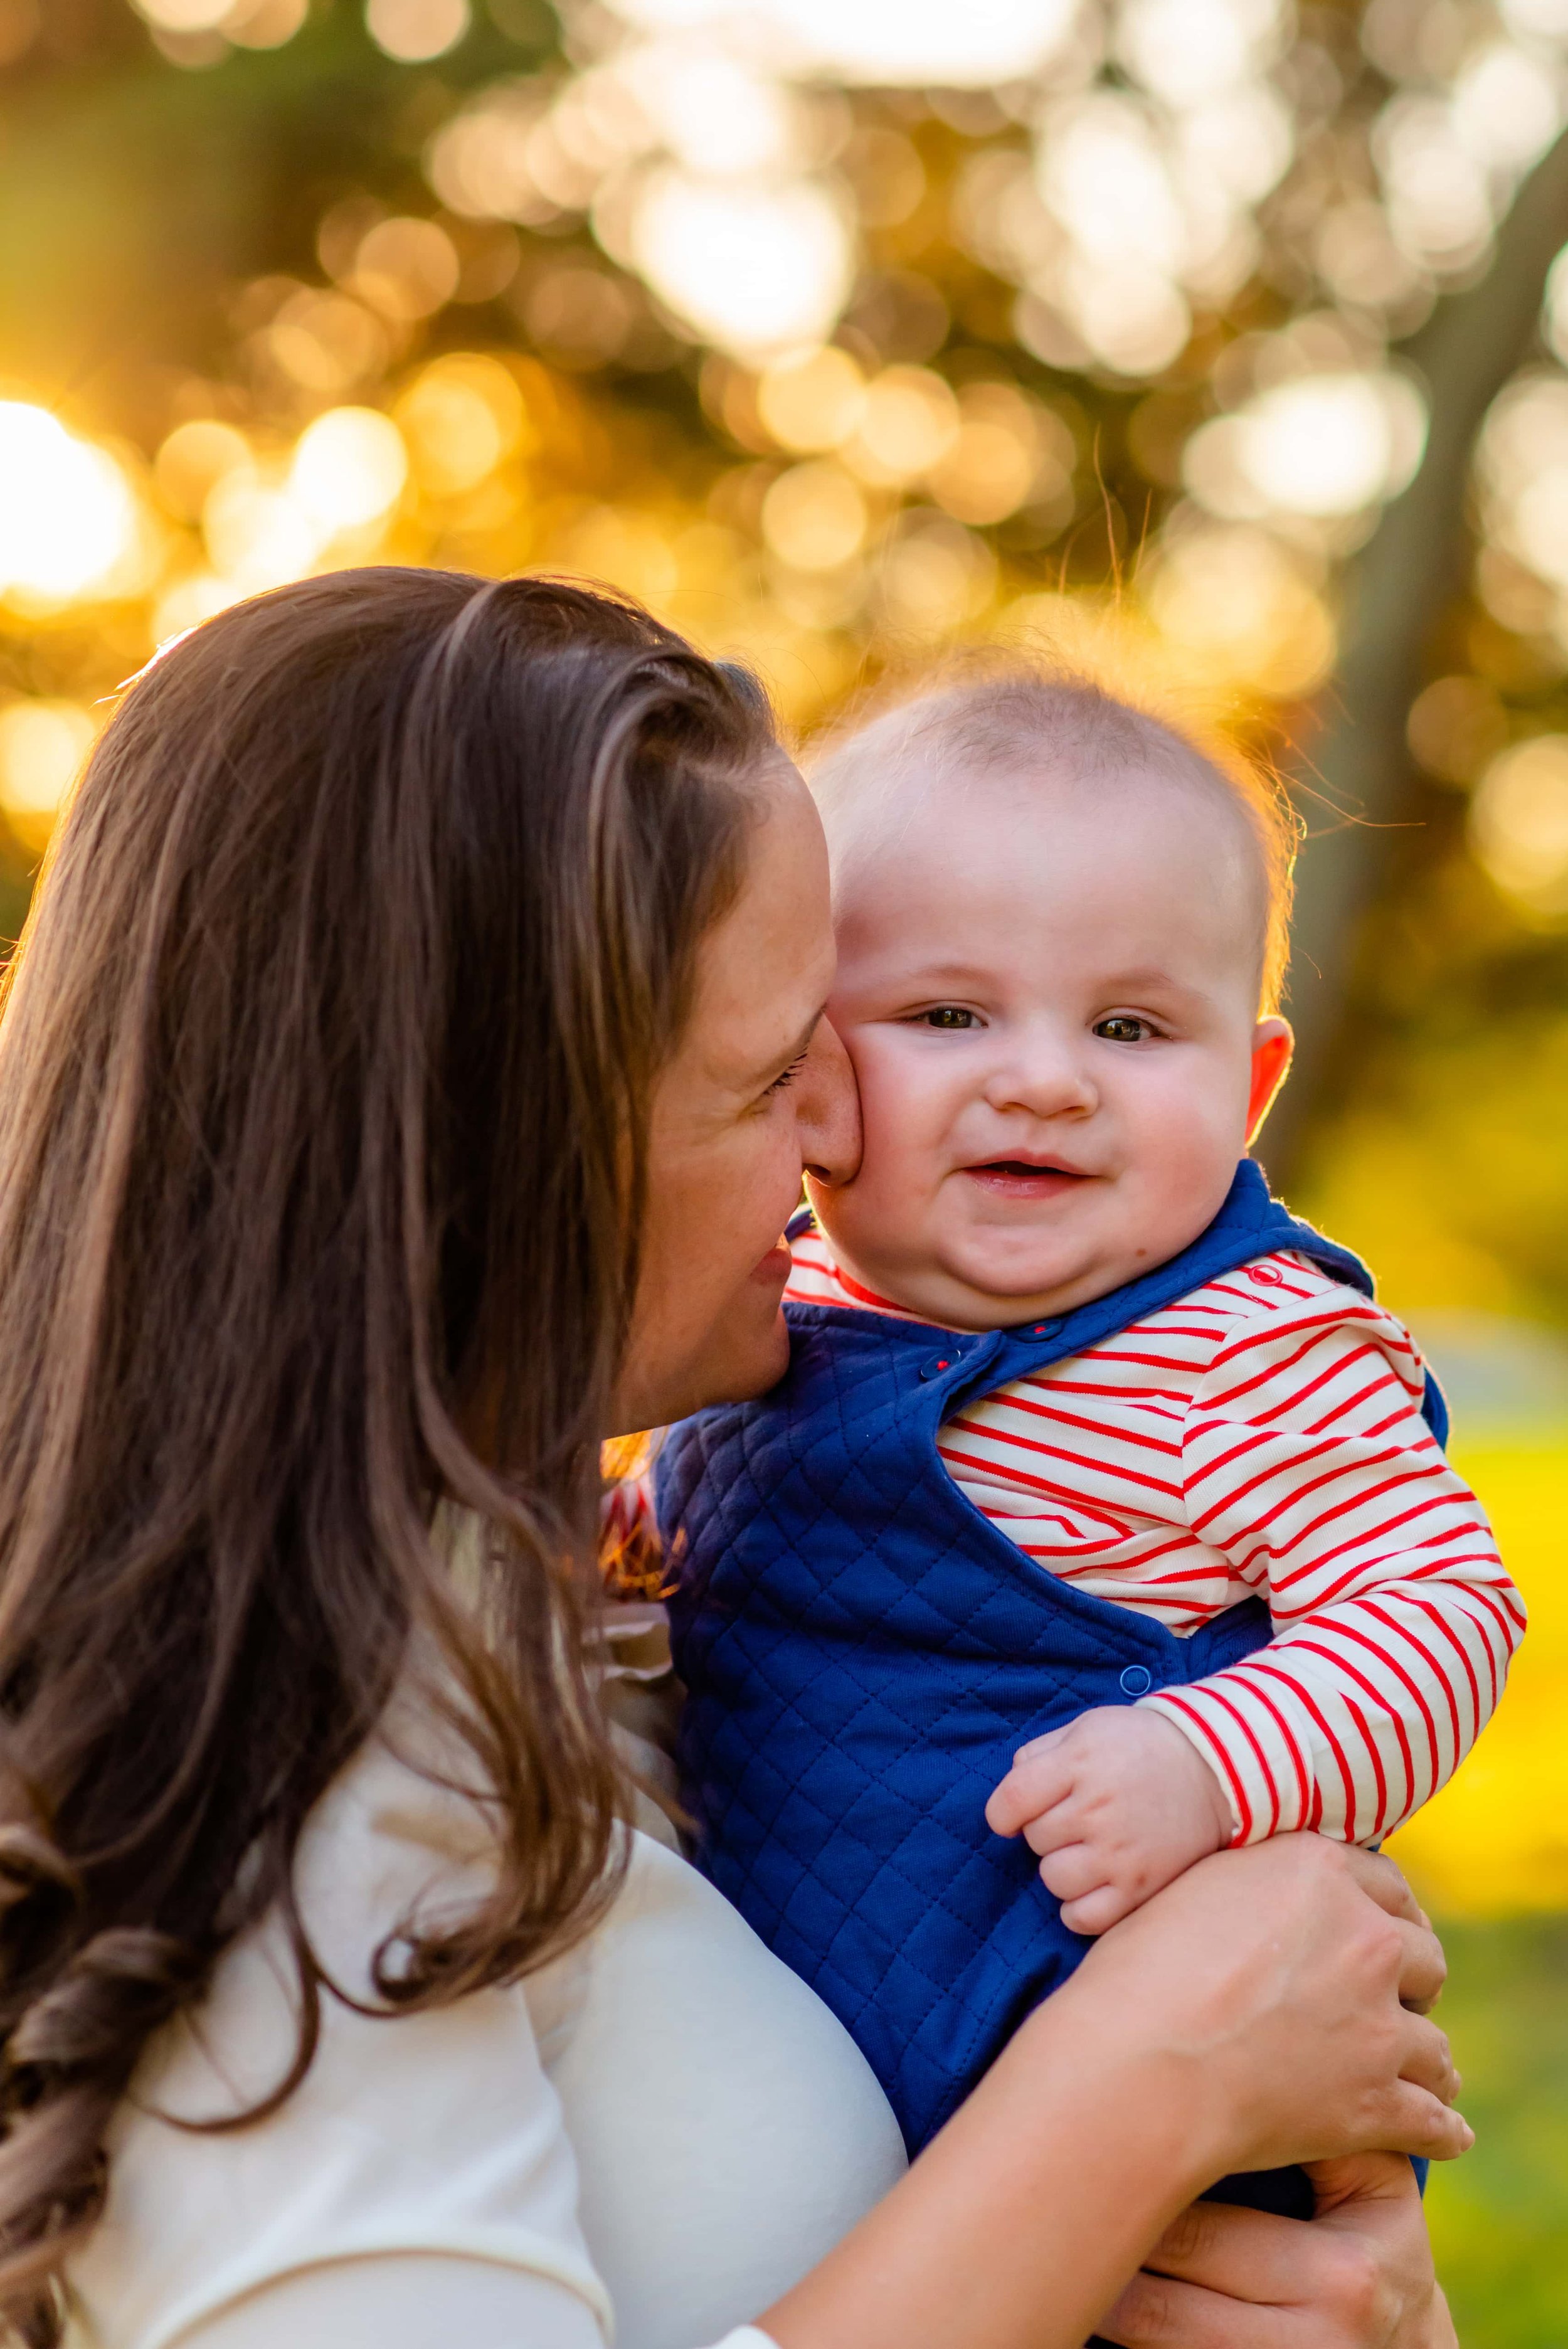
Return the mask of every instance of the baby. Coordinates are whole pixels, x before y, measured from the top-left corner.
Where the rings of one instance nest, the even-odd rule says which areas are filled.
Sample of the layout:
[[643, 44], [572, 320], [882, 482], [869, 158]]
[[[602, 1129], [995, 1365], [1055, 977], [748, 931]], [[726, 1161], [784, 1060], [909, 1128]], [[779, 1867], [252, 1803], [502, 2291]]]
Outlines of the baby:
[[1097, 1935], [1206, 1854], [1301, 1828], [1375, 1843], [1449, 1777], [1494, 1708], [1525, 1618], [1480, 1506], [1443, 1458], [1441, 1399], [1358, 1261], [1287, 1215], [1244, 1153], [1286, 1071], [1292, 1039], [1280, 1016], [1292, 833], [1265, 786], [1088, 684], [1024, 677], [934, 695], [877, 721], [830, 753], [814, 778], [832, 850], [841, 964], [829, 1013], [854, 1061], [865, 1121], [862, 1166], [791, 1226], [790, 1370], [760, 1402], [707, 1411], [673, 1432], [657, 1469], [676, 1667], [688, 1690], [682, 1765], [703, 1866], [857, 2036], [916, 2149]]

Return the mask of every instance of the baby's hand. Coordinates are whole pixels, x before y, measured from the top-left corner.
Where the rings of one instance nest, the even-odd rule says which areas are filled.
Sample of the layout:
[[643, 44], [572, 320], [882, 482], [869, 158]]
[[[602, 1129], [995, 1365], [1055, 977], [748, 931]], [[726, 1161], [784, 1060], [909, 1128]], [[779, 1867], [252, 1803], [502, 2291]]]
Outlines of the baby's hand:
[[1074, 1931], [1091, 1936], [1106, 1930], [1201, 1858], [1231, 1844], [1233, 1817], [1218, 1778], [1183, 1733], [1155, 1710], [1099, 1708], [1017, 1750], [1013, 1767], [989, 1797], [985, 1815], [992, 1830], [1007, 1837], [1021, 1833], [1040, 1859], [1040, 1876], [1062, 1904], [1062, 1920]]

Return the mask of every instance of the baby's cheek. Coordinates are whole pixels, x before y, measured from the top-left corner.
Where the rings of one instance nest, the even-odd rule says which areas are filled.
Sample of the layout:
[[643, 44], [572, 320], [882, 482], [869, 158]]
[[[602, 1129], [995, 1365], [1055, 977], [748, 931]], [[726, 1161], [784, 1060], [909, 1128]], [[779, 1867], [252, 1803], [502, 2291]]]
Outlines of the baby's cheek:
[[851, 1054], [861, 1092], [864, 1147], [861, 1174], [891, 1203], [900, 1194], [929, 1187], [937, 1162], [941, 1139], [950, 1121], [946, 1092], [938, 1072], [922, 1066], [922, 1056], [899, 1049], [900, 1039], [866, 1040], [860, 1052]]
[[851, 1034], [845, 1037], [860, 1088], [863, 1142], [861, 1165], [854, 1182], [823, 1200], [819, 1212], [830, 1237], [869, 1270], [872, 1259], [895, 1263], [924, 1249], [921, 1237], [945, 1165], [941, 1154], [945, 1114], [935, 1086], [911, 1054], [898, 1050], [898, 1040]]
[[[1130, 1143], [1150, 1191], [1151, 1210], [1172, 1233], [1203, 1229], [1222, 1203], [1245, 1148], [1244, 1102], [1239, 1113], [1222, 1071], [1201, 1071], [1191, 1074], [1189, 1082], [1152, 1088], [1129, 1123]], [[1162, 1229], [1147, 1236], [1161, 1244], [1169, 1235]], [[1170, 1253], [1187, 1242], [1184, 1237], [1173, 1241]]]

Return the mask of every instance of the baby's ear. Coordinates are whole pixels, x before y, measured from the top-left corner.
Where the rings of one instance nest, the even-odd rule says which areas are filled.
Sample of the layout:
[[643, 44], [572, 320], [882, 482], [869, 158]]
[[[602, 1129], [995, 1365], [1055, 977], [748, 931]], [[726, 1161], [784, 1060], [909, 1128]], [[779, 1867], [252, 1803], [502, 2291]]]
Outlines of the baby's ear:
[[1252, 1070], [1247, 1120], [1247, 1141], [1250, 1147], [1287, 1075], [1294, 1050], [1294, 1034], [1288, 1022], [1283, 1017], [1275, 1016], [1259, 1021], [1254, 1030], [1252, 1050]]

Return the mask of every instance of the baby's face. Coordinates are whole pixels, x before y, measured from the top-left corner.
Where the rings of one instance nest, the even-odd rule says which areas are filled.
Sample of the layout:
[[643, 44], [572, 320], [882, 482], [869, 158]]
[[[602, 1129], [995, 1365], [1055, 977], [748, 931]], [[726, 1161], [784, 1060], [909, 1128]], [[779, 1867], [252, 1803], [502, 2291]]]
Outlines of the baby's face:
[[1202, 790], [1136, 772], [1114, 778], [909, 775], [876, 812], [851, 815], [841, 830], [837, 900], [840, 965], [829, 1011], [856, 1066], [864, 1118], [864, 1161], [851, 1183], [811, 1189], [817, 1213], [844, 1268], [873, 1291], [944, 1327], [993, 1329], [1073, 1308], [1155, 1268], [1197, 1237], [1221, 1206], [1253, 1125], [1284, 1069], [1290, 1041], [1283, 1021], [1257, 1021], [1263, 884], [1239, 817]]

